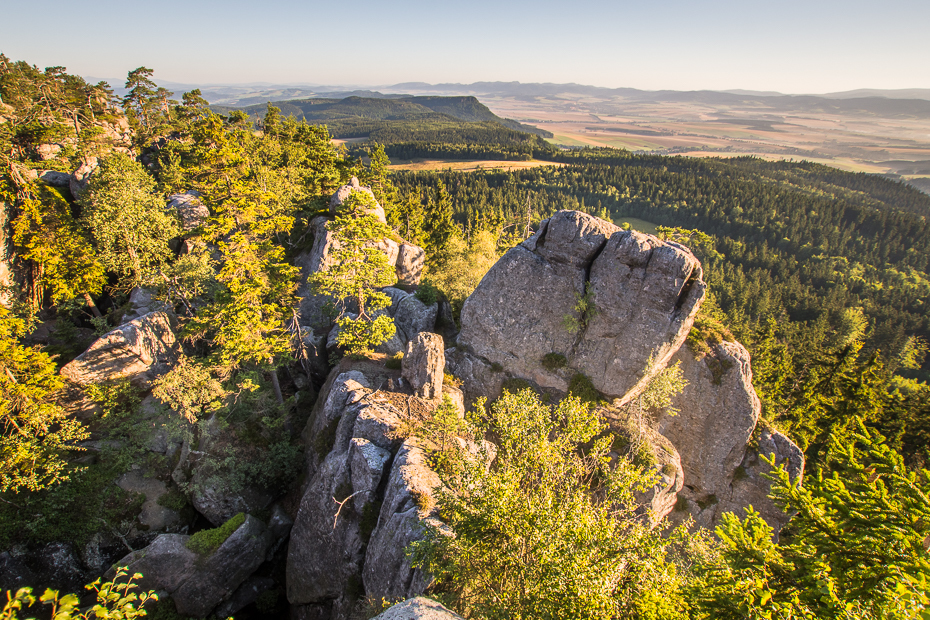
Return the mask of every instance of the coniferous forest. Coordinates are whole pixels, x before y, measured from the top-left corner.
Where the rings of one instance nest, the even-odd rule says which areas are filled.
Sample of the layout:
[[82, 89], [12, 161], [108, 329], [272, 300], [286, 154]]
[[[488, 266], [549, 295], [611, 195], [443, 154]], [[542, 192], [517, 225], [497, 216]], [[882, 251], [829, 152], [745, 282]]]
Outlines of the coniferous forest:
[[[468, 618], [811, 618], [930, 618], [930, 197], [900, 182], [805, 162], [648, 156], [611, 149], [562, 150], [467, 98], [304, 100], [252, 109], [212, 109], [198, 90], [177, 94], [160, 87], [145, 66], [128, 73], [123, 97], [57, 67], [43, 69], [0, 55], [0, 205], [3, 211], [3, 304], [0, 308], [0, 581], [7, 593], [1, 618], [284, 617], [372, 618], [407, 595], [381, 595], [369, 561], [313, 568], [318, 582], [336, 578], [335, 591], [297, 581], [295, 539], [320, 476], [357, 457], [390, 469], [419, 450], [433, 487], [406, 491], [418, 533], [394, 552], [425, 585], [418, 591]], [[755, 449], [762, 433], [780, 432], [803, 452], [803, 478], [771, 463], [768, 494], [788, 520], [779, 533], [752, 507], [722, 516], [715, 531], [653, 517], [643, 498], [676, 468], [661, 460], [661, 440], [648, 447], [649, 419], [676, 415], [671, 400], [686, 387], [676, 364], [658, 371], [633, 405], [614, 403], [578, 372], [561, 392], [489, 363], [504, 389], [465, 404], [463, 379], [438, 369], [442, 397], [402, 392], [417, 333], [430, 332], [454, 356], [465, 302], [497, 261], [562, 210], [578, 211], [689, 249], [700, 262], [707, 293], [684, 344], [700, 359], [722, 342], [740, 341], [752, 357], [751, 384], [761, 401], [761, 418], [748, 442]], [[343, 536], [350, 552], [369, 559], [385, 534], [390, 480], [364, 487], [354, 471], [319, 492], [326, 509], [320, 541]], [[553, 164], [508, 172], [391, 172], [389, 158], [539, 160]], [[407, 414], [377, 441], [362, 438], [339, 408], [402, 401]], [[237, 540], [267, 540], [251, 569], [232, 585], [218, 558]], [[145, 550], [171, 536], [186, 582], [165, 586]], [[93, 367], [81, 361], [106, 348], [132, 350], [132, 364]], [[593, 320], [591, 290], [583, 289], [565, 329], [578, 331]], [[429, 329], [413, 329], [400, 313], [405, 304], [433, 312]], [[40, 568], [52, 552], [80, 567], [65, 575]], [[232, 610], [246, 576], [259, 594]], [[421, 257], [415, 279], [400, 267], [405, 251]], [[567, 357], [553, 351], [541, 365], [560, 373]], [[332, 137], [368, 137], [350, 150], [333, 145]], [[374, 367], [380, 386], [363, 384]]]

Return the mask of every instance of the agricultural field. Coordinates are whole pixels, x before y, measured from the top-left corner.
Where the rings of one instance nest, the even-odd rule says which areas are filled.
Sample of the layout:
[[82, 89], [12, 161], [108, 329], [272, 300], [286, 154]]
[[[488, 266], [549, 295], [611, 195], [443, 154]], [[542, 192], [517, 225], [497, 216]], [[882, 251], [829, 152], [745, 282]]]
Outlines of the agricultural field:
[[555, 134], [549, 141], [556, 145], [610, 147], [657, 154], [678, 154], [697, 157], [720, 157], [752, 155], [765, 159], [809, 160], [850, 171], [898, 175], [920, 186], [930, 182], [920, 180], [930, 177], [930, 115], [921, 112], [907, 113], [891, 110], [886, 115], [875, 111], [874, 100], [864, 104], [861, 111], [850, 105], [840, 109], [812, 106], [806, 98], [780, 97], [747, 97], [743, 103], [699, 96], [687, 98], [688, 93], [676, 93], [677, 101], [616, 96], [595, 97], [568, 93], [564, 95], [524, 96], [482, 95], [479, 99], [497, 115], [537, 126]]

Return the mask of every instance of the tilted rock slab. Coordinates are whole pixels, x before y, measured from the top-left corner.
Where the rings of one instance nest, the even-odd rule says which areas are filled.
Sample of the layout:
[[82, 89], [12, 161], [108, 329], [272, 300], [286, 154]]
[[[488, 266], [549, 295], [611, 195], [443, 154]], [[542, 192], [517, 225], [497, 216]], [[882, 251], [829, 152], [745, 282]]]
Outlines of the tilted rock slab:
[[[116, 565], [129, 567], [129, 574], [140, 573], [144, 576], [136, 582], [141, 591], [152, 590], [165, 590], [172, 598], [179, 614], [200, 618], [208, 616], [212, 610], [232, 595], [240, 585], [265, 561], [267, 553], [273, 542], [273, 536], [263, 522], [248, 514], [245, 520], [210, 556], [202, 557], [185, 546], [191, 536], [176, 534], [161, 534], [148, 547], [131, 553], [120, 560]], [[111, 580], [115, 574], [112, 568], [104, 577]]]
[[[586, 375], [600, 392], [625, 404], [641, 392], [684, 342], [705, 292], [700, 263], [685, 247], [633, 231], [623, 231], [610, 223], [577, 211], [561, 211], [544, 221], [534, 236], [506, 253], [490, 270], [463, 306], [459, 340], [473, 354], [543, 387], [567, 390], [568, 373], [545, 370], [540, 362], [548, 352], [566, 356], [568, 367]], [[593, 311], [581, 317], [575, 307], [589, 289]], [[574, 332], [565, 326], [565, 316], [579, 323]]]
[[129, 378], [135, 383], [144, 386], [159, 375], [167, 371], [171, 362], [176, 358], [179, 349], [175, 334], [176, 320], [172, 314], [162, 311], [155, 311], [120, 326], [95, 341], [87, 350], [61, 369], [61, 375], [74, 382], [83, 385]]
[[441, 485], [436, 473], [429, 467], [426, 452], [412, 439], [407, 439], [395, 457], [377, 526], [372, 534], [365, 557], [363, 580], [367, 594], [376, 598], [394, 599], [415, 596], [425, 591], [432, 581], [431, 577], [412, 565], [406, 551], [411, 543], [424, 537], [424, 524], [430, 522], [438, 526], [439, 522], [432, 512], [435, 503], [433, 499], [435, 489]]

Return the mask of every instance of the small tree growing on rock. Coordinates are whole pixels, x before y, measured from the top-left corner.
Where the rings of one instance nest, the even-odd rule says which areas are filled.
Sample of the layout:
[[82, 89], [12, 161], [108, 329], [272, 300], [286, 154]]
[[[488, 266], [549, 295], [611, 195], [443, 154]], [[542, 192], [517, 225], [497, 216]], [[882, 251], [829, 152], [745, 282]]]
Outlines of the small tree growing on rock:
[[[371, 213], [377, 204], [369, 193], [356, 191], [352, 193], [342, 204], [336, 216], [326, 227], [334, 236], [329, 267], [312, 275], [312, 283], [318, 293], [331, 296], [335, 301], [337, 312], [336, 323], [339, 327], [338, 345], [350, 354], [359, 354], [390, 339], [395, 333], [394, 321], [387, 315], [377, 313], [390, 305], [390, 298], [377, 289], [396, 283], [396, 272], [385, 255], [376, 245], [377, 241], [389, 235], [392, 230]], [[350, 316], [347, 302], [353, 302], [357, 307], [357, 316]]]

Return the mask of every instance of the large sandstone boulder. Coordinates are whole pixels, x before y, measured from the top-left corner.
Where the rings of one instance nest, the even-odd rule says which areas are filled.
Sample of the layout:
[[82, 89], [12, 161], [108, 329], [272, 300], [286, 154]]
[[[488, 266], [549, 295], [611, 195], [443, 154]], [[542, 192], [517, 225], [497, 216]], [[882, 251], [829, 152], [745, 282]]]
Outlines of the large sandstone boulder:
[[394, 605], [380, 615], [376, 616], [374, 620], [464, 620], [461, 616], [451, 611], [436, 601], [423, 597], [415, 597]]
[[[462, 330], [457, 341], [476, 356], [542, 386], [566, 391], [570, 373], [544, 369], [541, 363], [544, 356], [553, 352], [566, 357], [568, 368], [586, 375], [600, 392], [625, 404], [641, 392], [684, 342], [705, 292], [699, 261], [684, 247], [633, 231], [623, 231], [603, 220], [575, 211], [561, 211], [542, 223], [536, 235], [509, 251], [494, 265], [465, 303], [461, 315]], [[580, 299], [587, 297], [591, 310], [583, 315], [576, 310]]]
[[411, 568], [404, 553], [408, 543], [423, 536], [423, 519], [431, 519], [432, 491], [440, 482], [429, 468], [425, 454], [411, 439], [403, 443], [398, 433], [412, 403], [422, 409], [422, 402], [405, 393], [387, 392], [369, 386], [383, 386], [386, 376], [367, 376], [358, 370], [336, 371], [327, 379], [302, 437], [308, 446], [308, 478], [291, 534], [287, 562], [287, 596], [298, 618], [350, 618], [355, 601], [349, 584], [364, 582], [367, 596], [413, 596], [422, 593], [430, 580]]
[[388, 403], [372, 402], [367, 380], [359, 371], [340, 373], [321, 393], [322, 406], [314, 408], [304, 438], [320, 460], [318, 465], [310, 464], [311, 477], [303, 495], [291, 534], [287, 562], [287, 600], [296, 605], [317, 604], [329, 601], [345, 601], [347, 583], [360, 573], [364, 557], [365, 537], [361, 525], [362, 516], [374, 497], [390, 458], [389, 448], [395, 443], [388, 435], [398, 426], [399, 418]]
[[678, 414], [673, 416], [665, 414], [659, 418], [658, 430], [676, 446], [680, 455], [687, 487], [695, 492], [706, 495], [721, 495], [729, 486], [734, 472], [742, 460], [747, 444], [760, 415], [761, 405], [753, 387], [749, 354], [740, 343], [723, 342], [712, 346], [710, 353], [699, 358], [686, 346], [681, 347], [671, 362], [679, 362], [683, 377], [688, 383], [682, 392], [672, 400]]
[[[769, 496], [771, 484], [763, 475], [771, 469], [758, 455], [775, 455], [779, 464], [784, 462], [793, 480], [802, 475], [804, 460], [800, 449], [782, 434], [756, 429], [760, 416], [761, 404], [753, 387], [749, 353], [741, 344], [732, 341], [710, 345], [708, 353], [698, 356], [684, 345], [672, 360], [681, 362], [682, 376], [689, 383], [672, 402], [679, 412], [675, 417], [664, 413], [658, 420], [658, 430], [677, 447], [684, 472], [684, 487], [680, 490], [676, 511], [669, 516], [673, 523], [683, 522], [689, 515], [693, 517], [695, 526], [713, 530], [725, 512], [735, 512], [742, 517], [744, 507], [752, 505], [777, 532], [790, 518]], [[757, 447], [750, 446], [754, 431], [757, 435]]]
[[155, 311], [118, 327], [95, 341], [87, 350], [61, 369], [61, 376], [81, 385], [86, 385], [127, 378], [142, 386], [148, 385], [154, 378], [167, 371], [171, 362], [175, 359], [179, 349], [175, 334], [176, 320], [169, 312]]
[[206, 617], [217, 605], [231, 596], [236, 590], [265, 560], [267, 551], [273, 542], [271, 535], [263, 522], [248, 514], [241, 526], [214, 552], [206, 558], [201, 558], [196, 568], [172, 595], [178, 613], [199, 618]]
[[406, 352], [402, 361], [402, 377], [409, 382], [415, 393], [420, 397], [426, 400], [441, 399], [445, 365], [445, 361], [442, 336], [431, 333], [421, 332], [407, 344]]
[[725, 512], [734, 512], [742, 518], [746, 507], [751, 506], [773, 527], [776, 538], [780, 529], [792, 518], [768, 496], [771, 491], [771, 482], [763, 476], [773, 470], [761, 457], [774, 458], [776, 467], [783, 466], [793, 482], [800, 482], [803, 476], [804, 458], [801, 449], [782, 433], [768, 429], [762, 429], [758, 434], [757, 446], [748, 448], [740, 466], [735, 470], [730, 494], [722, 497], [716, 514], [717, 518]]
[[200, 200], [201, 194], [193, 189], [183, 193], [175, 194], [168, 196], [169, 201], [167, 207], [177, 212], [181, 222], [183, 232], [187, 233], [193, 230], [202, 224], [210, 215], [209, 210], [204, 206]]
[[425, 260], [425, 253], [423, 249], [408, 242], [404, 242], [399, 246], [397, 259], [395, 265], [398, 282], [407, 285], [418, 285], [420, 281]]

